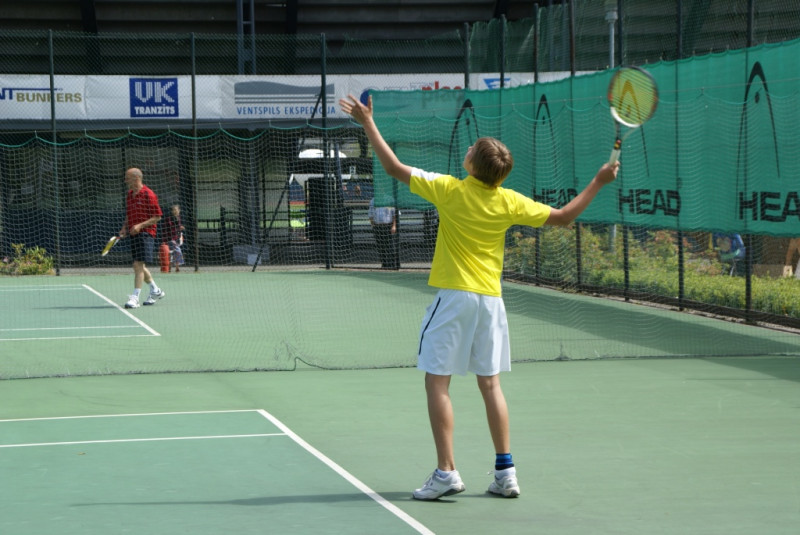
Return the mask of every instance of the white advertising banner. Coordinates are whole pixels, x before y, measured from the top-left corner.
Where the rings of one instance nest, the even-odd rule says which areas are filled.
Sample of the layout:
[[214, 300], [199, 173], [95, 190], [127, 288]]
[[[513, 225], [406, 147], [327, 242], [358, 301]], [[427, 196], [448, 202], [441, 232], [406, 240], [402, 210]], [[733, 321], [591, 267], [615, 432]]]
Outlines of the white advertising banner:
[[[192, 81], [191, 76], [158, 77], [124, 76], [86, 76], [60, 75], [54, 77], [55, 113], [57, 120], [97, 121], [102, 120], [128, 120], [132, 122], [142, 119], [171, 121], [187, 121], [192, 119]], [[320, 77], [312, 75], [258, 76], [197, 76], [195, 80], [197, 120], [226, 122], [235, 120], [282, 119], [304, 120], [321, 117]], [[464, 89], [464, 74], [388, 74], [384, 75], [333, 75], [327, 77], [326, 113], [329, 118], [344, 118], [338, 104], [339, 99], [351, 94], [363, 99], [369, 90], [432, 90]], [[51, 119], [51, 96], [49, 75], [0, 75], [0, 120], [25, 120], [42, 121]], [[470, 89], [491, 90], [500, 88], [500, 75], [493, 73], [470, 74]], [[512, 73], [505, 76], [504, 88], [533, 84], [533, 73]], [[563, 78], [570, 73], [543, 73], [539, 81], [548, 81]]]

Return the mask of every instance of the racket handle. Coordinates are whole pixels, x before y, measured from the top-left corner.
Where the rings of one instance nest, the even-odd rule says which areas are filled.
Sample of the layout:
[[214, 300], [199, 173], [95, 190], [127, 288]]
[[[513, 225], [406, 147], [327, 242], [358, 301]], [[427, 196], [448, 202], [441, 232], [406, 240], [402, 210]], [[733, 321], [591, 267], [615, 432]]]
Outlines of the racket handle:
[[612, 150], [608, 163], [612, 165], [617, 162], [621, 151], [621, 139], [617, 139]]

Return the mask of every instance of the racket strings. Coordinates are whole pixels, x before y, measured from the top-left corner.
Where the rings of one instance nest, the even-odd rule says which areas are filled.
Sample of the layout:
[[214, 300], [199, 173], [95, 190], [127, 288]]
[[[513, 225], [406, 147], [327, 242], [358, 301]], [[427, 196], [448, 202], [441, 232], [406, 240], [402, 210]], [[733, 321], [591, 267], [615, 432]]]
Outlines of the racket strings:
[[658, 94], [655, 82], [650, 75], [640, 69], [626, 68], [617, 72], [614, 76], [609, 87], [608, 98], [612, 113], [618, 121], [628, 126], [640, 126], [652, 116], [658, 104]]

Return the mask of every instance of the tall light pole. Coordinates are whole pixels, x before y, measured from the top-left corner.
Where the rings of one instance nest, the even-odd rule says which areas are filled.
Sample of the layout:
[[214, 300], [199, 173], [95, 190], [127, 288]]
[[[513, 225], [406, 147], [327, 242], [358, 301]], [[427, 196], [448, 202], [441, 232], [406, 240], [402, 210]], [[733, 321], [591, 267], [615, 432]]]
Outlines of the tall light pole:
[[615, 65], [615, 35], [616, 23], [618, 19], [618, 11], [617, 0], [605, 0], [604, 4], [605, 12], [605, 20], [609, 26], [609, 68], [613, 68]]

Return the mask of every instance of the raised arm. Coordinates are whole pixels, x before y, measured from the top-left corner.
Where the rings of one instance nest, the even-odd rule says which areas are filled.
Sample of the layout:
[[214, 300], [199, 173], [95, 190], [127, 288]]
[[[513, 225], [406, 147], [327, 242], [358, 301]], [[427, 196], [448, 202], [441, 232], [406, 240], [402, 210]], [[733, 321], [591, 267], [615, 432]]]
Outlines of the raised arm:
[[553, 208], [545, 224], [555, 226], [566, 226], [575, 220], [590, 204], [602, 187], [612, 182], [616, 177], [620, 163], [616, 162], [613, 164], [604, 164], [584, 190], [563, 207], [559, 209]]
[[403, 183], [410, 184], [411, 167], [402, 163], [383, 138], [373, 119], [373, 112], [372, 97], [368, 96], [368, 105], [365, 106], [351, 94], [345, 99], [340, 99], [339, 104], [343, 111], [351, 115], [353, 119], [363, 127], [366, 135], [372, 146], [374, 151], [386, 173]]

